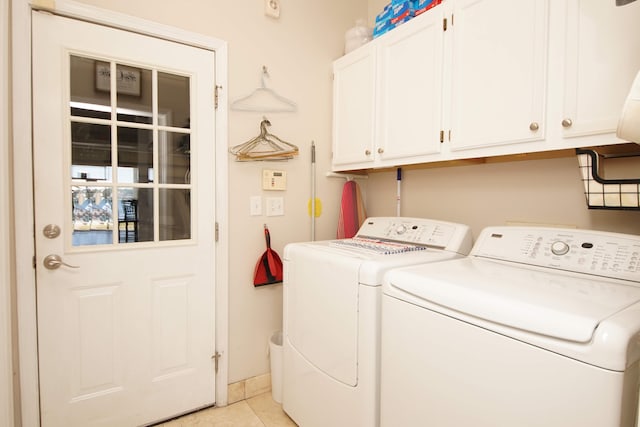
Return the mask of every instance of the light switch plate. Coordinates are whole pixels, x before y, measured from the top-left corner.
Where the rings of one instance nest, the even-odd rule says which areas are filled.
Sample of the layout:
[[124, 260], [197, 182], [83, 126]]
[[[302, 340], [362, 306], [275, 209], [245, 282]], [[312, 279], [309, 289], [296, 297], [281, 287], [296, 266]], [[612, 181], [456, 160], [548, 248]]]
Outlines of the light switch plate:
[[266, 197], [266, 216], [280, 216], [284, 215], [284, 199], [281, 197]]
[[262, 197], [260, 196], [254, 196], [250, 197], [250, 215], [253, 216], [258, 216], [262, 215]]

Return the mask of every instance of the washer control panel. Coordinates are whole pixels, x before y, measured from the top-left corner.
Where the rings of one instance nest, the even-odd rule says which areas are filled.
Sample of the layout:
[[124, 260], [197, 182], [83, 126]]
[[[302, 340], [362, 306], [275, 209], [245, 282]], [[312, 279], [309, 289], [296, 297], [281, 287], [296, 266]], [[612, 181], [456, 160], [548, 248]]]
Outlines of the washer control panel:
[[629, 280], [640, 283], [640, 236], [605, 232], [569, 229], [513, 227], [489, 227], [483, 230], [472, 250], [472, 256], [494, 259], [563, 270]]
[[428, 219], [397, 217], [373, 217], [366, 220], [357, 233], [357, 237], [376, 239], [429, 246], [467, 254], [471, 248], [471, 233], [469, 227], [465, 225]]

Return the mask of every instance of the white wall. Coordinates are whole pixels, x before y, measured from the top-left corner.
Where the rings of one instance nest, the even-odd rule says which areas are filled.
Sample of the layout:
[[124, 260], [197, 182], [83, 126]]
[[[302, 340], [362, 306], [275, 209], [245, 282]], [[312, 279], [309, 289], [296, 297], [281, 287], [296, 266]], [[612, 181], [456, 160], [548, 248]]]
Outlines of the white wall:
[[[229, 43], [229, 81], [228, 94], [231, 101], [248, 94], [259, 86], [262, 66], [267, 66], [270, 74], [267, 85], [283, 96], [293, 100], [298, 104], [298, 112], [266, 115], [272, 124], [270, 132], [300, 148], [299, 158], [285, 162], [266, 162], [238, 163], [229, 156], [230, 230], [221, 232], [230, 232], [229, 335], [229, 383], [269, 372], [269, 362], [267, 354], [268, 340], [272, 332], [282, 328], [282, 285], [274, 285], [255, 288], [252, 283], [255, 262], [265, 249], [263, 223], [268, 223], [271, 232], [272, 247], [282, 256], [285, 243], [310, 239], [310, 218], [307, 213], [307, 202], [310, 196], [310, 144], [315, 141], [317, 149], [318, 196], [323, 204], [323, 213], [316, 221], [316, 234], [319, 239], [335, 237], [341, 181], [323, 178], [330, 165], [332, 94], [331, 62], [343, 53], [345, 32], [358, 18], [367, 16], [367, 0], [342, 1], [281, 0], [281, 18], [275, 20], [264, 15], [264, 1], [194, 0], [158, 3], [150, 0], [82, 0], [83, 3], [120, 12], [225, 40]], [[249, 196], [270, 196], [261, 190], [260, 179], [263, 168], [285, 170], [288, 175], [288, 187], [284, 193], [285, 217], [249, 216]], [[245, 142], [258, 134], [262, 114], [229, 111], [229, 147]]]
[[[640, 211], [588, 210], [585, 200], [584, 190], [575, 155], [561, 158], [538, 160], [528, 160], [421, 169], [409, 168], [403, 169], [401, 200], [402, 215], [446, 220], [470, 225], [475, 238], [485, 226], [524, 223], [574, 227], [636, 234], [640, 234]], [[369, 174], [367, 207], [369, 215], [394, 215], [396, 207], [396, 171], [373, 173]], [[636, 178], [640, 174], [637, 161], [634, 168]], [[609, 177], [631, 178], [631, 176], [613, 175]]]
[[368, 17], [370, 25], [373, 26], [375, 22], [375, 18], [377, 14], [381, 12], [385, 6], [390, 3], [390, 0], [368, 0]]

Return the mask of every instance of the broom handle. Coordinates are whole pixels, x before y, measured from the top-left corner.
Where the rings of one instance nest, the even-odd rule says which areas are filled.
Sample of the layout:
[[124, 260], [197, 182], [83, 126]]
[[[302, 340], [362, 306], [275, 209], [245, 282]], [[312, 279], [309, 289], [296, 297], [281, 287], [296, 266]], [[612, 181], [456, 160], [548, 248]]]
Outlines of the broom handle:
[[270, 234], [267, 226], [265, 223], [264, 227], [265, 239], [267, 248], [270, 249]]
[[316, 200], [316, 183], [315, 179], [316, 171], [316, 160], [315, 143], [316, 142], [312, 141], [311, 148], [311, 240], [315, 242], [315, 238]]

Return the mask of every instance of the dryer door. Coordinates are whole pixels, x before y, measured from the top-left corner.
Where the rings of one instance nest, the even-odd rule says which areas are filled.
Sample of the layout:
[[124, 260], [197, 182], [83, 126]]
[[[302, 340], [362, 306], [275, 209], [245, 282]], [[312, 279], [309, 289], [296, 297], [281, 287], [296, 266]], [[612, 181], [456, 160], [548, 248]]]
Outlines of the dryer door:
[[350, 386], [357, 386], [358, 296], [358, 271], [362, 260], [348, 256], [341, 252], [318, 250], [302, 245], [290, 245], [288, 259], [285, 263], [284, 292], [285, 334], [291, 345], [311, 364], [336, 380]]

